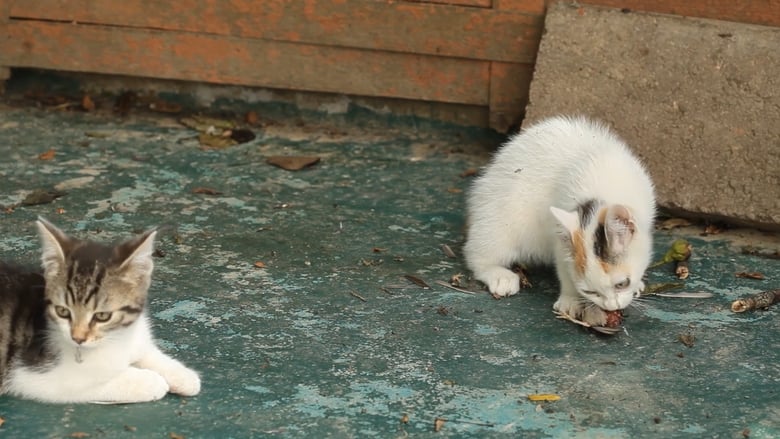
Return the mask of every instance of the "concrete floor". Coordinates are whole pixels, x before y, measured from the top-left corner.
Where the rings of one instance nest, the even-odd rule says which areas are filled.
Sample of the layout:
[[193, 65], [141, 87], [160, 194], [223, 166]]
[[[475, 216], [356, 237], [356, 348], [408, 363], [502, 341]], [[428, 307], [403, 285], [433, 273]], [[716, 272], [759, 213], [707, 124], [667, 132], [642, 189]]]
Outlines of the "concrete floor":
[[[284, 114], [262, 113], [277, 122], [257, 131], [257, 140], [220, 150], [200, 149], [193, 132], [168, 115], [118, 116], [5, 105], [0, 108], [0, 205], [18, 205], [31, 190], [59, 188], [67, 194], [49, 204], [21, 206], [0, 215], [0, 258], [36, 262], [39, 249], [32, 222], [40, 214], [77, 236], [111, 241], [154, 226], [160, 226], [159, 257], [150, 296], [151, 317], [164, 350], [203, 373], [203, 392], [194, 398], [167, 397], [156, 403], [117, 406], [47, 405], [0, 396], [1, 433], [6, 437], [137, 437], [151, 438], [342, 437], [566, 437], [605, 438], [674, 437], [767, 438], [780, 436], [780, 308], [738, 315], [729, 311], [730, 302], [742, 295], [778, 288], [779, 260], [741, 252], [742, 231], [700, 237], [701, 227], [656, 232], [656, 252], [661, 255], [675, 237], [684, 236], [695, 245], [690, 275], [683, 290], [713, 292], [712, 299], [648, 298], [644, 309], [629, 311], [625, 333], [606, 338], [554, 318], [551, 309], [557, 290], [553, 271], [534, 267], [529, 274], [534, 286], [515, 297], [497, 302], [486, 293], [465, 294], [435, 284], [467, 271], [460, 258], [448, 258], [440, 248], [446, 243], [459, 255], [463, 239], [463, 198], [470, 181], [462, 172], [483, 165], [498, 139], [447, 127], [424, 126], [407, 121], [303, 120]], [[322, 162], [294, 173], [266, 164], [266, 156], [286, 154], [317, 155]], [[778, 248], [777, 237], [758, 233], [751, 240], [770, 254]], [[650, 270], [648, 283], [675, 281], [668, 266]], [[527, 394], [552, 393], [562, 397], [558, 402], [530, 403]], [[736, 278], [738, 271], [762, 271], [766, 280]], [[416, 275], [432, 287], [424, 290], [403, 276]], [[218, 196], [193, 193], [199, 186], [217, 190]], [[679, 336], [695, 335], [692, 348], [679, 343]], [[38, 155], [53, 148], [54, 158], [42, 161]], [[435, 418], [448, 420], [435, 432]]]

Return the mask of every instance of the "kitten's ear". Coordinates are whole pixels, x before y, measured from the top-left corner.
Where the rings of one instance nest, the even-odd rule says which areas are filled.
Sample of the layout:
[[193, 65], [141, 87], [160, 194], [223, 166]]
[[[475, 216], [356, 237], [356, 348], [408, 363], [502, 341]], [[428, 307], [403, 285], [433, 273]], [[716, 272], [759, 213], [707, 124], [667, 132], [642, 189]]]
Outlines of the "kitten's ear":
[[119, 270], [131, 268], [143, 272], [151, 272], [153, 265], [152, 255], [154, 250], [154, 241], [157, 233], [156, 230], [151, 230], [122, 243], [115, 247], [115, 259], [119, 264]]
[[73, 240], [55, 226], [40, 216], [36, 222], [42, 246], [42, 265], [45, 271], [56, 270], [60, 268], [65, 262], [65, 254], [70, 250]]
[[572, 235], [576, 230], [580, 229], [579, 217], [577, 212], [569, 212], [559, 208], [552, 206], [549, 209], [560, 225], [561, 225]]
[[610, 254], [616, 256], [623, 254], [633, 237], [636, 227], [633, 216], [627, 207], [620, 205], [613, 205], [608, 208], [606, 215], [604, 227], [607, 243], [607, 247]]

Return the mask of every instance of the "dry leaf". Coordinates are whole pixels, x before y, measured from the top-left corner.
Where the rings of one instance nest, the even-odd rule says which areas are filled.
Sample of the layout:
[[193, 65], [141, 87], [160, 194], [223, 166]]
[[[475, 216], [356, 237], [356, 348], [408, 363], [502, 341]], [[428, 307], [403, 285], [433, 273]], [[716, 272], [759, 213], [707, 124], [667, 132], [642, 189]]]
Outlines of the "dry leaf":
[[387, 251], [387, 248], [373, 247], [372, 250], [372, 252], [377, 253], [379, 253]]
[[178, 434], [174, 432], [170, 432], [169, 434], [169, 438], [172, 439], [185, 439], [185, 436]]
[[745, 278], [759, 280], [763, 280], [766, 278], [765, 277], [762, 273], [758, 272], [746, 272], [742, 271], [744, 272], [738, 272], [734, 275], [739, 278]]
[[705, 228], [702, 234], [703, 235], [712, 235], [722, 233], [723, 229], [714, 224], [710, 224], [705, 227]]
[[0, 418], [0, 426], [1, 426], [5, 423], [5, 419], [1, 417]]
[[265, 268], [266, 266], [266, 264], [264, 262], [260, 261], [255, 261], [253, 265], [258, 268]]
[[57, 208], [56, 211], [57, 214], [63, 214], [67, 211], [65, 209], [60, 207], [61, 208]]
[[53, 149], [49, 149], [48, 151], [41, 153], [38, 155], [38, 159], [43, 160], [51, 160], [55, 157], [56, 153], [57, 152]]
[[175, 113], [180, 113], [182, 110], [182, 106], [178, 104], [169, 102], [162, 100], [157, 100], [149, 104], [149, 109], [157, 112], [174, 114]]
[[400, 422], [404, 424], [408, 424], [410, 419], [409, 418], [408, 414], [404, 414], [401, 419]]
[[694, 346], [695, 342], [695, 337], [692, 333], [688, 333], [686, 334], [682, 334], [678, 335], [678, 341], [679, 341], [686, 346], [686, 347], [691, 348]]
[[411, 275], [404, 275], [405, 278], [416, 285], [426, 289], [430, 289], [430, 286], [423, 280], [418, 277]]
[[527, 396], [529, 400], [535, 402], [551, 402], [560, 400], [562, 398], [556, 394], [532, 394]]
[[692, 224], [689, 220], [682, 218], [671, 218], [664, 221], [659, 225], [659, 229], [664, 230], [668, 230], [680, 227], [690, 226]]
[[52, 202], [56, 199], [61, 197], [65, 195], [65, 193], [57, 190], [52, 190], [36, 189], [30, 193], [22, 200], [21, 205], [26, 206], [30, 206], [43, 204], [47, 204]]
[[89, 111], [93, 111], [95, 108], [95, 104], [93, 100], [91, 99], [89, 95], [84, 95], [81, 102], [82, 109], [89, 112]]
[[479, 171], [475, 168], [468, 168], [460, 174], [460, 177], [468, 177], [475, 176], [478, 172]]
[[442, 244], [441, 249], [445, 256], [449, 258], [455, 258], [457, 257], [453, 250], [446, 244]]
[[437, 432], [441, 431], [446, 421], [445, 419], [436, 417], [434, 421], [434, 431]]
[[85, 432], [74, 432], [70, 434], [69, 437], [77, 439], [81, 439], [86, 438], [90, 436], [90, 434]]
[[316, 156], [269, 156], [266, 161], [269, 164], [291, 171], [296, 171], [315, 165], [320, 161], [320, 157]]
[[212, 195], [217, 196], [215, 195], [220, 195], [223, 193], [213, 188], [201, 187], [197, 187], [192, 190], [192, 193], [197, 194]]
[[463, 191], [462, 189], [454, 187], [451, 187], [446, 190], [450, 193], [462, 193]]
[[229, 137], [224, 137], [220, 135], [212, 135], [205, 133], [200, 133], [198, 136], [199, 143], [203, 146], [216, 149], [223, 149], [234, 145], [238, 142]]

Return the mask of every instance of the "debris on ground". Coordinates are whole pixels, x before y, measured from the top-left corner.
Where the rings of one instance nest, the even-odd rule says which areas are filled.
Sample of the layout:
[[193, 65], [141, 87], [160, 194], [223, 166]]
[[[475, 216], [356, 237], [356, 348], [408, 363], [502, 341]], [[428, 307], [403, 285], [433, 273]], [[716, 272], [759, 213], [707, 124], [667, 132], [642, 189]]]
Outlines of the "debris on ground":
[[267, 163], [289, 171], [297, 171], [314, 165], [320, 162], [321, 158], [317, 156], [271, 156], [266, 159]]
[[765, 277], [762, 273], [758, 272], [750, 272], [743, 271], [735, 273], [735, 276], [739, 278], [743, 278], [759, 280], [763, 280], [766, 278]]
[[648, 268], [654, 268], [671, 262], [675, 262], [675, 275], [680, 279], [687, 279], [690, 273], [688, 265], [688, 261], [691, 256], [693, 247], [686, 239], [676, 239], [665, 254], [662, 259], [653, 264]]
[[731, 306], [731, 310], [736, 313], [738, 313], [760, 309], [765, 309], [779, 302], [780, 302], [780, 289], [765, 291], [749, 296], [741, 298], [733, 302]]

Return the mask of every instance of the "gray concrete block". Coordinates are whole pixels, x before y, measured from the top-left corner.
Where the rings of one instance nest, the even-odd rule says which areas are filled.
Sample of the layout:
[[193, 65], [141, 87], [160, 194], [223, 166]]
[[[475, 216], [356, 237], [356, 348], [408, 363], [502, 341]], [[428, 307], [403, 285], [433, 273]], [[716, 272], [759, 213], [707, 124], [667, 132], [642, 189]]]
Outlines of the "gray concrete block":
[[646, 163], [657, 187], [659, 205], [669, 211], [770, 229], [780, 229], [780, 28], [631, 12], [559, 3], [549, 8], [530, 92], [530, 100], [524, 125], [554, 114], [585, 114], [602, 120], [613, 126]]

